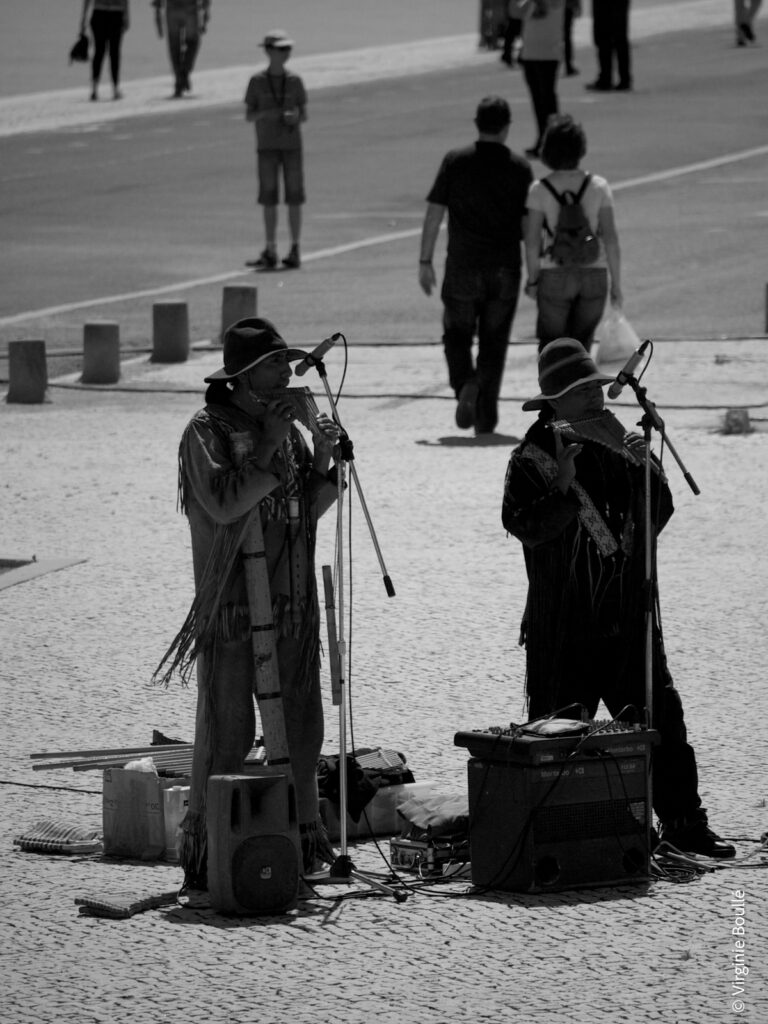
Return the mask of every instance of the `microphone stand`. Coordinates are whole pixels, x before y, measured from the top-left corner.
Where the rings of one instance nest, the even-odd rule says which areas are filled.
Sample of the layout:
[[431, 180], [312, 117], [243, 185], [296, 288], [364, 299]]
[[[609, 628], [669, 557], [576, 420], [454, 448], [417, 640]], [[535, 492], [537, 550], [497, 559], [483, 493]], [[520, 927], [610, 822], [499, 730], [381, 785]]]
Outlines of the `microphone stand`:
[[346, 733], [346, 691], [345, 662], [347, 650], [344, 629], [344, 540], [343, 523], [345, 480], [348, 469], [356, 489], [382, 573], [386, 591], [389, 598], [395, 596], [395, 591], [387, 571], [357, 473], [354, 461], [353, 444], [341, 422], [337, 406], [327, 379], [327, 373], [323, 359], [309, 356], [308, 361], [317, 369], [332, 411], [332, 418], [340, 429], [339, 452], [335, 462], [337, 470], [336, 571], [338, 582], [338, 625], [336, 635], [332, 635], [337, 622], [333, 613], [333, 589], [329, 566], [323, 566], [326, 606], [328, 624], [333, 703], [339, 707], [339, 728], [340, 854], [331, 866], [328, 876], [312, 877], [311, 883], [344, 883], [355, 877], [401, 902], [407, 900], [407, 894], [358, 871], [354, 866], [348, 852], [347, 804], [348, 782]]
[[[680, 457], [668, 437], [664, 423], [655, 405], [647, 396], [647, 391], [632, 374], [626, 377], [626, 383], [631, 387], [644, 414], [639, 423], [642, 427], [645, 446], [644, 456], [645, 542], [645, 672], [646, 728], [653, 729], [653, 618], [657, 595], [657, 585], [655, 573], [657, 540], [652, 527], [652, 480], [651, 433], [653, 429], [658, 431], [664, 444], [672, 454], [689, 486], [695, 495], [699, 495], [700, 491], [692, 476], [686, 469]], [[649, 775], [648, 784], [648, 801], [647, 820], [651, 822], [652, 806], [652, 781]]]

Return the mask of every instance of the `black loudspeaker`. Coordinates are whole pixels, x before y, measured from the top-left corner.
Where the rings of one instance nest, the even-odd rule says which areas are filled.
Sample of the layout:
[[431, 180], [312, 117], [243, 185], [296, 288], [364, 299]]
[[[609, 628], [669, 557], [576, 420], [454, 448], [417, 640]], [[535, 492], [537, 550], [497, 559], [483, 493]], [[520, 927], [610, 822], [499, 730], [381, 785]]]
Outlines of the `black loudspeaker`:
[[211, 776], [207, 790], [208, 886], [212, 909], [228, 914], [265, 915], [284, 913], [296, 906], [300, 874], [300, 845], [293, 785], [285, 775], [264, 773], [256, 775], [231, 775]]
[[471, 758], [468, 764], [471, 869], [473, 884], [495, 890], [537, 893], [648, 880], [649, 872], [649, 798], [650, 747], [655, 737], [623, 735], [623, 751], [612, 737], [605, 737], [603, 750], [595, 749], [565, 759], [556, 752], [540, 762], [529, 755], [518, 759], [479, 757]]

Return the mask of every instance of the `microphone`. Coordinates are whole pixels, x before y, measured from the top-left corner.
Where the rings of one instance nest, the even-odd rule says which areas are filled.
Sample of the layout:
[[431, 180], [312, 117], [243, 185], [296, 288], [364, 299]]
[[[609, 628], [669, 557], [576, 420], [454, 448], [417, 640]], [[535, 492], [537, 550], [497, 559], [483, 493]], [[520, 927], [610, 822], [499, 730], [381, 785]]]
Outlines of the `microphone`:
[[607, 393], [610, 399], [615, 399], [620, 395], [629, 378], [633, 375], [634, 371], [641, 361], [647, 348], [650, 344], [650, 339], [646, 339], [642, 344], [639, 349], [635, 350], [617, 376], [615, 380], [610, 386]]
[[342, 336], [340, 333], [336, 333], [323, 341], [310, 353], [308, 353], [304, 359], [295, 366], [294, 373], [298, 376], [302, 376], [313, 366], [320, 362], [325, 354], [330, 350]]

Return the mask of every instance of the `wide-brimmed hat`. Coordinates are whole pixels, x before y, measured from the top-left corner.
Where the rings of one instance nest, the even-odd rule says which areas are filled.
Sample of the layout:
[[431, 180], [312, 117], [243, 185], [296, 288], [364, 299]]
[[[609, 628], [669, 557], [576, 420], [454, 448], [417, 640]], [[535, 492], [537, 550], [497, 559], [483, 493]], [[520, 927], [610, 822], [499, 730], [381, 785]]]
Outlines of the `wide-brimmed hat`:
[[546, 344], [539, 355], [538, 370], [540, 394], [524, 402], [522, 409], [526, 411], [540, 409], [551, 399], [557, 399], [576, 387], [594, 381], [607, 384], [613, 382], [614, 378], [601, 373], [583, 345], [575, 339], [563, 337]]
[[265, 49], [269, 48], [278, 49], [288, 49], [294, 47], [294, 40], [288, 37], [287, 33], [279, 28], [266, 33], [263, 40], [262, 45]]
[[286, 352], [289, 360], [302, 359], [306, 354], [303, 350], [290, 348], [270, 321], [260, 318], [245, 318], [227, 328], [223, 340], [224, 367], [204, 379], [207, 382], [233, 379], [271, 356]]

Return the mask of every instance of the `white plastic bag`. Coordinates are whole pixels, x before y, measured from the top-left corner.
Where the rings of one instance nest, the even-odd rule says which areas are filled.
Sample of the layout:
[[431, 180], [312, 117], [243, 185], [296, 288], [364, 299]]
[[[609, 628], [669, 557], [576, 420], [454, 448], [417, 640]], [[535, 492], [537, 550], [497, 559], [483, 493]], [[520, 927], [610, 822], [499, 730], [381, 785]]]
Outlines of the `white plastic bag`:
[[600, 323], [595, 331], [595, 340], [600, 342], [596, 362], [600, 365], [616, 362], [624, 362], [640, 345], [639, 337], [621, 309], [609, 305]]

